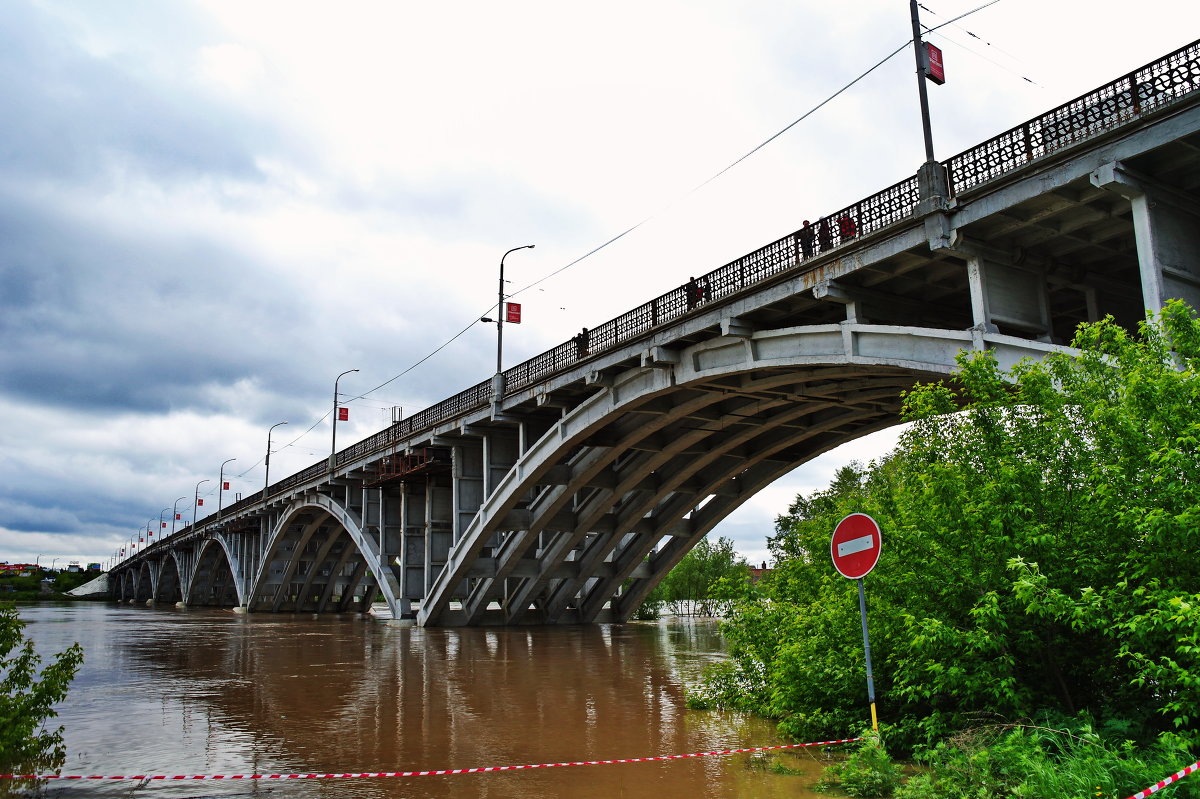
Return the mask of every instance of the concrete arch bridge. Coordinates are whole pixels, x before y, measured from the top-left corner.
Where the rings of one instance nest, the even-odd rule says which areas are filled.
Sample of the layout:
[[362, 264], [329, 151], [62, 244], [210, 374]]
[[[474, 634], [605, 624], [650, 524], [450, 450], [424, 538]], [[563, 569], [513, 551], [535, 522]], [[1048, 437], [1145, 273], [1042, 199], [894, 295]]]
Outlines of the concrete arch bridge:
[[991, 350], [1006, 365], [1064, 346], [1077, 324], [1110, 314], [1130, 326], [1174, 296], [1200, 307], [1200, 48], [1198, 41], [942, 163], [927, 162], [917, 174], [690, 282], [555, 348], [396, 424], [121, 561], [109, 576], [116, 600], [236, 607], [251, 612], [362, 612], [380, 595], [396, 617], [427, 625], [579, 623], [626, 620], [658, 581], [698, 540], [763, 487], [816, 455], [898, 421], [899, 394], [917, 382], [945, 377], [962, 349]]

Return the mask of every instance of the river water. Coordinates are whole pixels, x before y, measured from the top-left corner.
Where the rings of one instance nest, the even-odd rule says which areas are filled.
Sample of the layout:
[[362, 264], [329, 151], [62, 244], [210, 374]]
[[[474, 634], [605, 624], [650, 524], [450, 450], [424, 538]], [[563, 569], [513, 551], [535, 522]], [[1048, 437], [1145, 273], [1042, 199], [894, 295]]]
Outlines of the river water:
[[[646, 757], [784, 744], [770, 722], [742, 715], [686, 710], [683, 687], [697, 680], [705, 664], [723, 656], [715, 622], [688, 620], [574, 627], [429, 629], [393, 626], [369, 617], [251, 614], [209, 609], [167, 609], [79, 603], [20, 607], [29, 634], [45, 657], [78, 640], [86, 660], [59, 712], [68, 754], [60, 774], [271, 774], [429, 770]], [[778, 752], [458, 775], [328, 780], [201, 782], [47, 782], [47, 795], [69, 797], [435, 797], [599, 798], [817, 797], [807, 790], [827, 761], [817, 748]], [[788, 776], [767, 768], [773, 761], [804, 774]]]

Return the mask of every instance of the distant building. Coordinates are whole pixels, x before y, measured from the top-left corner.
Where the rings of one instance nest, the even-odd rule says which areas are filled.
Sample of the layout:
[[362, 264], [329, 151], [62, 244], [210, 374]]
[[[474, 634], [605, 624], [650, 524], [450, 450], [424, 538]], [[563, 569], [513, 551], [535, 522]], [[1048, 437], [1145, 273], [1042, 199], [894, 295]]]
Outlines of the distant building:
[[772, 570], [767, 567], [767, 563], [763, 562], [760, 568], [750, 567], [750, 577], [751, 583], [756, 583], [764, 576], [770, 573]]
[[33, 564], [18, 564], [0, 563], [0, 575], [11, 575], [26, 576], [40, 569], [39, 565]]

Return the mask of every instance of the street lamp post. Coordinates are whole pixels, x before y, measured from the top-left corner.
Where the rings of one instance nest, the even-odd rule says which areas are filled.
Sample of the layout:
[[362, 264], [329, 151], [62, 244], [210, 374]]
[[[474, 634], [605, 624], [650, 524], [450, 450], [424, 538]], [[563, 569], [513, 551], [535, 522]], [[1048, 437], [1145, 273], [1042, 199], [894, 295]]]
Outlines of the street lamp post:
[[[273, 425], [269, 428], [266, 452], [264, 463], [265, 470], [263, 499], [266, 500], [267, 490], [269, 487], [269, 469], [271, 449], [271, 434], [274, 429], [279, 426], [288, 424], [288, 421], [282, 421]], [[336, 394], [336, 386], [335, 388], [335, 396]]]
[[336, 433], [338, 418], [338, 383], [341, 377], [347, 374], [360, 371], [357, 369], [352, 369], [339, 374], [335, 380], [335, 384], [333, 396], [333, 418], [332, 429], [331, 452], [329, 463], [329, 467], [331, 471], [335, 468], [336, 448]]
[[502, 348], [503, 326], [505, 313], [504, 304], [505, 297], [504, 262], [507, 255], [515, 251], [523, 249], [532, 249], [536, 245], [530, 244], [510, 249], [504, 253], [500, 262], [498, 295], [497, 318], [497, 361], [496, 370], [497, 374], [502, 373]]
[[52, 564], [50, 568], [51, 572], [55, 571], [55, 566], [57, 559], [59, 559], [60, 558], [56, 557], [52, 559]]
[[172, 522], [170, 535], [174, 535], [175, 531], [175, 523], [179, 514], [178, 514], [177, 510], [178, 502], [186, 499], [186, 496], [179, 498], [176, 500], [172, 509]]
[[926, 158], [926, 163], [935, 162], [927, 90], [925, 83], [926, 79], [924, 74], [925, 56], [922, 39], [917, 0], [910, 0], [910, 12], [914, 43], [920, 107]]
[[197, 520], [198, 502], [198, 487], [205, 482], [209, 482], [211, 479], [203, 479], [196, 484], [194, 497], [193, 518], [192, 527], [194, 528]]
[[160, 514], [160, 524], [157, 532], [161, 541], [162, 535], [162, 529], [166, 526], [164, 520], [163, 522], [163, 517], [165, 513], [171, 510], [171, 508], [164, 508]]
[[218, 522], [219, 522], [221, 518], [223, 491], [224, 487], [223, 474], [224, 466], [230, 462], [236, 460], [236, 458], [229, 458], [221, 464], [219, 476], [218, 514], [217, 512]]

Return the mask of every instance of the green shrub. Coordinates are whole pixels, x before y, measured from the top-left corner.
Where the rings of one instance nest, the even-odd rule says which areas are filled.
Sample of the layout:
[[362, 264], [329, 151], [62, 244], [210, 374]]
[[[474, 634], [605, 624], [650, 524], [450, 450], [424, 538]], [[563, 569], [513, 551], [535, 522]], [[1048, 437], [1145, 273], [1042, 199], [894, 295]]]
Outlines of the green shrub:
[[868, 734], [860, 747], [845, 760], [827, 768], [818, 787], [825, 788], [838, 787], [852, 798], [890, 797], [901, 783], [901, 771], [885, 750], [878, 735]]
[[[25, 638], [22, 632], [24, 625], [12, 604], [0, 604], [0, 774], [41, 773], [60, 766], [65, 754], [62, 743], [62, 727], [52, 730], [45, 729], [45, 722], [57, 715], [52, 706], [65, 699], [68, 687], [82, 661], [82, 650], [76, 643], [58, 656], [38, 674], [37, 669], [41, 659], [34, 650], [32, 641]], [[0, 786], [0, 792], [22, 788], [11, 780]]]

